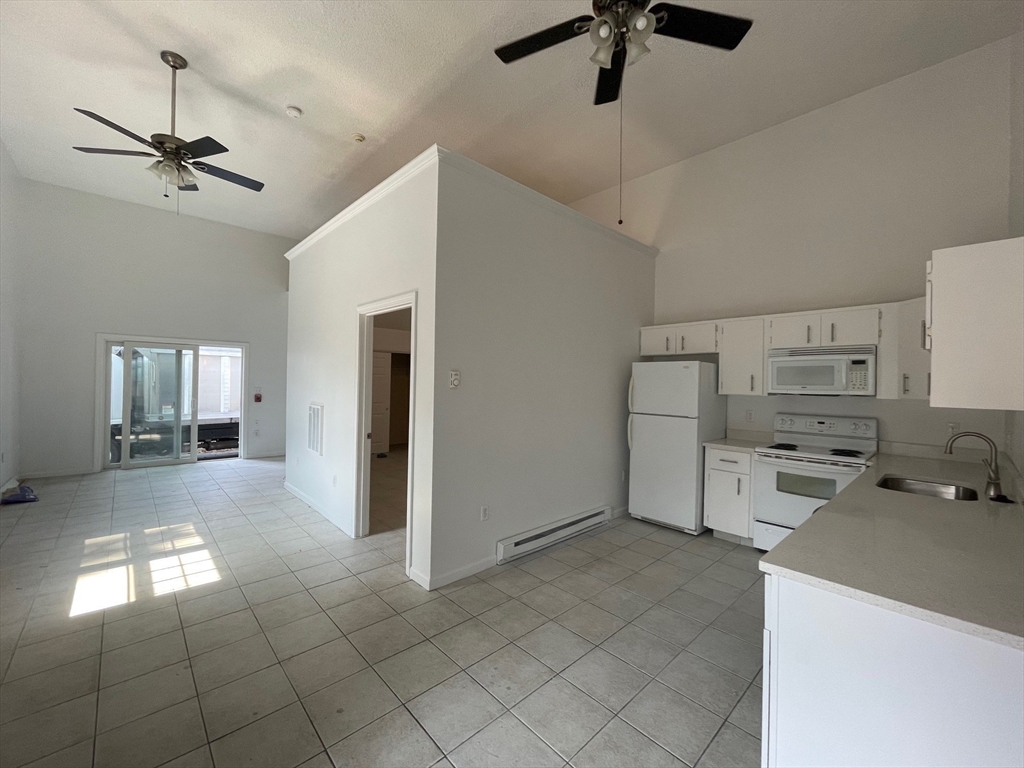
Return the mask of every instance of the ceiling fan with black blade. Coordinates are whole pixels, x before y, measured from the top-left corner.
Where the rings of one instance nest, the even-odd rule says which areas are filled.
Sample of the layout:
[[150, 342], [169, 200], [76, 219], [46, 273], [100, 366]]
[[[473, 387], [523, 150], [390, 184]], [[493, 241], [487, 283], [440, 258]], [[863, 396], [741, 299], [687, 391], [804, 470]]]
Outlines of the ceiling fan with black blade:
[[660, 2], [647, 10], [648, 0], [593, 0], [593, 16], [580, 16], [498, 48], [494, 52], [506, 64], [588, 33], [596, 49], [590, 60], [600, 67], [594, 103], [598, 105], [616, 101], [619, 97], [624, 68], [637, 62], [650, 51], [645, 42], [655, 34], [730, 50], [736, 49], [752, 25], [752, 21], [718, 13]]
[[85, 147], [72, 147], [84, 153], [158, 158], [146, 169], [159, 178], [183, 191], [199, 191], [193, 170], [233, 183], [258, 192], [264, 188], [263, 183], [205, 162], [196, 162], [203, 158], [227, 152], [228, 149], [211, 137], [207, 136], [188, 142], [175, 135], [176, 101], [176, 79], [178, 70], [187, 68], [187, 61], [180, 55], [171, 51], [161, 51], [161, 59], [172, 69], [171, 116], [170, 134], [156, 133], [147, 139], [91, 111], [75, 108], [76, 111], [144, 145], [152, 151], [125, 150]]

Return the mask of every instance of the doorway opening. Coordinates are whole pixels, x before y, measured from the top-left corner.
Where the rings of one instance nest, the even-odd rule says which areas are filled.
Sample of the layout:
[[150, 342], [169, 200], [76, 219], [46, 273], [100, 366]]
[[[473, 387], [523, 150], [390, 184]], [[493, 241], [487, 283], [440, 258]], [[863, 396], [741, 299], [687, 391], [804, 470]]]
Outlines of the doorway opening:
[[411, 309], [407, 308], [374, 316], [374, 348], [373, 352], [370, 487], [370, 536], [392, 530], [406, 529], [407, 503], [409, 408]]
[[241, 454], [244, 362], [244, 347], [161, 341], [126, 341], [105, 339], [105, 416], [100, 439], [103, 468], [128, 468], [190, 463], [211, 458], [235, 458]]
[[373, 536], [375, 546], [397, 562], [404, 562], [407, 574], [411, 571], [411, 502], [412, 498], [415, 370], [415, 293], [360, 308], [360, 357], [361, 363], [359, 401], [361, 449], [358, 453], [356, 518], [354, 528], [357, 536]]

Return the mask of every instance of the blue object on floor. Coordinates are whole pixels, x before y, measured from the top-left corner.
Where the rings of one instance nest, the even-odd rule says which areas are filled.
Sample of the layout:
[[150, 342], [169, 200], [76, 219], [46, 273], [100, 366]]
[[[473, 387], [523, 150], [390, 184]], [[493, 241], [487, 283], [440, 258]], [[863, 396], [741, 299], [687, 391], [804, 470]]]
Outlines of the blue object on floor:
[[11, 504], [31, 502], [35, 502], [40, 499], [29, 486], [24, 485], [20, 485], [14, 493], [0, 497], [0, 504]]

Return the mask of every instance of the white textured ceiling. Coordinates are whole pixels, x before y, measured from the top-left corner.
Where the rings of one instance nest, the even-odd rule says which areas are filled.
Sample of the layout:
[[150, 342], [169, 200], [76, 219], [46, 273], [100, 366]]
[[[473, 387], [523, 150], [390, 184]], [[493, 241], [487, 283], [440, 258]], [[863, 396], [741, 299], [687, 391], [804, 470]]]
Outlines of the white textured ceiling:
[[[178, 134], [187, 140], [209, 134], [231, 149], [214, 163], [267, 183], [260, 194], [200, 175], [200, 193], [181, 196], [181, 212], [300, 239], [434, 142], [458, 151], [560, 201], [571, 202], [616, 183], [619, 105], [591, 106], [596, 72], [585, 37], [506, 66], [491, 53], [497, 45], [590, 10], [587, 0], [349, 0], [77, 2], [70, 0], [8, 0], [0, 4], [0, 134], [21, 173], [28, 178], [173, 210], [143, 158], [89, 156], [71, 150], [72, 144], [134, 149], [132, 141], [72, 111], [72, 106], [92, 110], [142, 135], [169, 130], [169, 71], [158, 59], [160, 49], [175, 49], [191, 62], [179, 78]], [[656, 36], [651, 56], [627, 70], [625, 82], [625, 176], [633, 178], [1014, 33], [1023, 26], [1021, 0], [695, 0], [686, 4], [752, 18], [755, 25], [739, 48], [731, 53]], [[294, 121], [283, 114], [286, 104], [300, 105], [306, 116]], [[363, 145], [350, 140], [354, 131], [369, 137]]]

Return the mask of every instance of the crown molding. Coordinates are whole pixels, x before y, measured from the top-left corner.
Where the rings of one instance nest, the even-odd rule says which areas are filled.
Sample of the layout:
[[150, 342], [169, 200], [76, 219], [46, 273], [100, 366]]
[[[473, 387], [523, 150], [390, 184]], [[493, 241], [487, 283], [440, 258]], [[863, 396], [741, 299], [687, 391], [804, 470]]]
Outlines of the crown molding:
[[438, 145], [433, 145], [336, 215], [284, 254], [286, 259], [292, 260], [341, 225], [392, 192], [422, 171], [438, 162]]
[[642, 243], [630, 237], [608, 227], [588, 217], [584, 214], [545, 195], [462, 155], [435, 145], [439, 161], [445, 164], [486, 180], [535, 204], [552, 212], [572, 220], [576, 223], [600, 233], [643, 254], [653, 257], [658, 255], [659, 249]]
[[554, 213], [572, 220], [579, 225], [600, 233], [636, 251], [652, 257], [657, 256], [659, 249], [646, 245], [599, 223], [579, 212], [464, 156], [436, 145], [430, 147], [324, 224], [288, 251], [284, 256], [291, 261], [339, 226], [392, 192], [425, 169], [442, 162], [446, 165], [482, 179]]

